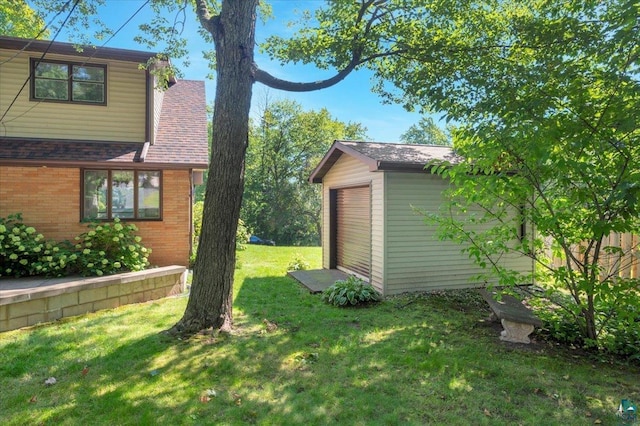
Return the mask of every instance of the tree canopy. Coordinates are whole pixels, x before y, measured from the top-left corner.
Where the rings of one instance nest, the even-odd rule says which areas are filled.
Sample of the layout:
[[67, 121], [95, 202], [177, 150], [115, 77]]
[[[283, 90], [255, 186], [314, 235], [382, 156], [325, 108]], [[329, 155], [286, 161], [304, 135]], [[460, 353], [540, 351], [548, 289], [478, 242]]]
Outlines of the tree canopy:
[[35, 13], [25, 0], [4, 0], [0, 5], [0, 34], [26, 38], [47, 38], [48, 32], [45, 28], [45, 24], [42, 18]]
[[359, 123], [344, 123], [333, 119], [326, 109], [306, 111], [297, 103], [287, 99], [264, 104], [260, 118], [252, 124], [246, 162], [245, 185], [241, 216], [247, 225], [255, 234], [275, 241], [280, 245], [316, 245], [320, 244], [321, 194], [319, 186], [309, 184], [308, 179], [311, 173], [335, 139], [364, 139], [366, 130]]
[[443, 130], [437, 125], [431, 117], [422, 117], [418, 123], [413, 125], [402, 134], [401, 134], [400, 139], [403, 143], [410, 144], [443, 145], [451, 145], [450, 137], [447, 132]]
[[[383, 25], [371, 25], [372, 38], [356, 39], [361, 58], [372, 58], [363, 65], [372, 68], [378, 81], [374, 89], [387, 99], [403, 103], [406, 107], [438, 112], [462, 125], [454, 132], [454, 146], [466, 161], [457, 166], [444, 165], [439, 171], [456, 184], [448, 196], [452, 200], [439, 217], [443, 237], [470, 243], [469, 254], [505, 285], [533, 280], [501, 268], [498, 259], [509, 251], [531, 257], [537, 264], [538, 279], [569, 292], [571, 300], [560, 304], [578, 327], [587, 344], [605, 336], [612, 317], [628, 319], [638, 301], [636, 284], [617, 274], [623, 259], [633, 259], [638, 250], [637, 244], [625, 248], [605, 243], [611, 233], [640, 233], [640, 171], [637, 160], [640, 155], [640, 44], [640, 3], [623, 0], [559, 2], [536, 1], [442, 2], [427, 3], [417, 0], [377, 2]], [[333, 36], [349, 39], [350, 29], [344, 25], [346, 16], [355, 12], [355, 4], [318, 11], [315, 15], [320, 30], [310, 24], [300, 35], [287, 40], [271, 38], [274, 56], [340, 67], [347, 63], [353, 45], [335, 42]], [[484, 213], [471, 215], [470, 222], [492, 224], [486, 232], [475, 232], [468, 222], [459, 222], [450, 212], [457, 209], [468, 211], [476, 206]], [[535, 225], [535, 235], [521, 235], [522, 222]], [[559, 265], [550, 262], [549, 251], [565, 260]]]
[[[558, 3], [543, 2], [497, 2], [490, 11], [471, 10], [455, 22], [441, 22], [438, 32], [449, 54], [418, 64], [400, 57], [398, 65], [408, 68], [406, 80], [397, 82], [405, 98], [430, 104], [463, 124], [455, 133], [453, 143], [466, 162], [451, 169], [440, 169], [458, 186], [449, 194], [454, 208], [466, 209], [479, 204], [485, 213], [472, 220], [496, 223], [488, 232], [472, 233], [469, 226], [442, 215], [445, 237], [474, 243], [471, 253], [505, 284], [532, 282], [531, 277], [516, 277], [512, 271], [502, 270], [495, 261], [512, 249], [535, 260], [539, 280], [569, 292], [571, 299], [559, 305], [577, 326], [586, 344], [596, 344], [609, 334], [612, 317], [618, 318], [615, 328], [629, 320], [638, 301], [637, 284], [618, 274], [638, 250], [637, 244], [626, 247], [606, 243], [612, 233], [640, 233], [640, 169], [636, 160], [640, 154], [640, 110], [639, 53], [640, 5], [625, 1]], [[517, 237], [521, 222], [535, 224], [535, 234]], [[563, 260], [559, 265], [551, 262], [550, 253]], [[514, 248], [503, 242], [520, 241]]]

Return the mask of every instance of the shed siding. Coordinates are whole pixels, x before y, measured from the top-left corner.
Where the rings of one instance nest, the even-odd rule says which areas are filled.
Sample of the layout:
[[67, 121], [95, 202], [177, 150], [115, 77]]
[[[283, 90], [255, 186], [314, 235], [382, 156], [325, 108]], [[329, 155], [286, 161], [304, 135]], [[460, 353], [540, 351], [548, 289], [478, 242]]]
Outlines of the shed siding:
[[382, 173], [373, 173], [369, 171], [368, 167], [358, 160], [346, 155], [342, 155], [323, 178], [323, 211], [322, 234], [323, 268], [330, 268], [330, 228], [329, 223], [331, 214], [329, 193], [331, 189], [365, 185], [371, 185], [371, 260], [370, 283], [380, 291], [383, 292], [383, 233], [384, 177]]
[[[145, 142], [146, 132], [146, 71], [138, 69], [138, 64], [121, 61], [107, 61], [99, 59], [89, 59], [87, 63], [107, 64], [107, 105], [93, 105], [30, 101], [30, 86], [26, 85], [3, 120], [2, 136], [13, 137], [75, 139], [133, 142]], [[14, 57], [16, 51], [0, 49], [0, 112], [7, 110], [30, 74], [30, 57], [39, 58], [41, 55], [31, 52], [23, 52]], [[64, 60], [81, 63], [86, 59], [51, 54], [46, 57], [51, 60]]]
[[[438, 289], [470, 287], [478, 284], [469, 280], [481, 270], [465, 254], [461, 253], [461, 246], [451, 241], [440, 241], [437, 237], [437, 227], [425, 224], [422, 216], [416, 213], [413, 207], [435, 213], [444, 202], [442, 194], [449, 184], [440, 177], [424, 173], [405, 173], [385, 172], [386, 196], [385, 210], [386, 218], [386, 234], [385, 261], [386, 267], [385, 294], [396, 294], [404, 292]], [[505, 260], [504, 265], [523, 271], [531, 271], [531, 260], [520, 256]]]

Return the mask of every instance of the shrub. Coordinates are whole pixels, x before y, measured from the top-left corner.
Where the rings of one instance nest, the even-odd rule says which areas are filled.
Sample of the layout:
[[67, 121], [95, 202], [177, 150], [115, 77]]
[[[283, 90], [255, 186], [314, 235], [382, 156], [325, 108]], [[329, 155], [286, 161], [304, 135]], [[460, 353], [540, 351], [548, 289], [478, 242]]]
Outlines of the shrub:
[[615, 289], [611, 291], [611, 298], [598, 298], [594, 300], [597, 314], [596, 324], [600, 330], [597, 343], [585, 340], [576, 317], [577, 304], [568, 296], [556, 293], [551, 296], [552, 304], [543, 299], [535, 299], [529, 302], [536, 308], [536, 313], [543, 321], [544, 325], [539, 333], [553, 340], [607, 353], [617, 355], [636, 360], [640, 359], [640, 296], [638, 280], [629, 280], [619, 279]]
[[[198, 244], [200, 241], [200, 235], [202, 231], [202, 216], [204, 209], [204, 201], [199, 201], [193, 204], [193, 238], [191, 247], [191, 253], [189, 256], [189, 268], [192, 269], [196, 263], [196, 255], [198, 252]], [[238, 222], [238, 227], [236, 231], [236, 250], [245, 250], [249, 241], [249, 231], [241, 218]]]
[[306, 270], [310, 268], [310, 264], [305, 260], [303, 256], [298, 253], [296, 253], [293, 260], [288, 264], [287, 270], [289, 271], [302, 270]]
[[[192, 251], [189, 261], [189, 266], [191, 269], [195, 265], [195, 261], [202, 227], [203, 212], [204, 206], [204, 201], [199, 201], [193, 204], [193, 211], [192, 216], [193, 228]], [[248, 243], [250, 234], [241, 218], [238, 222], [236, 234], [236, 250], [245, 250]]]
[[0, 276], [12, 276], [19, 277], [36, 275], [59, 276], [67, 275], [72, 268], [77, 257], [74, 253], [70, 244], [49, 242], [45, 240], [44, 236], [36, 231], [34, 227], [28, 226], [23, 223], [21, 214], [17, 213], [4, 218], [0, 218]]
[[145, 269], [149, 265], [148, 258], [151, 251], [140, 244], [142, 238], [134, 234], [138, 229], [134, 224], [122, 224], [119, 219], [115, 218], [113, 224], [107, 223], [92, 223], [88, 225], [90, 230], [74, 238], [79, 242], [74, 246], [78, 251], [78, 262], [79, 272], [84, 275], [107, 275], [127, 271], [137, 271]]
[[60, 277], [76, 273], [84, 275], [106, 275], [120, 272], [141, 270], [149, 266], [148, 257], [151, 251], [140, 244], [141, 237], [134, 235], [138, 228], [131, 224], [123, 224], [116, 218], [113, 223], [93, 223], [88, 225], [90, 230], [75, 238], [78, 242], [75, 246], [68, 241], [58, 242], [48, 241], [32, 227], [22, 223], [22, 215], [18, 213], [0, 219], [0, 275], [20, 277], [39, 275]]
[[322, 300], [335, 306], [360, 305], [375, 302], [380, 300], [380, 295], [373, 287], [362, 280], [353, 276], [349, 276], [346, 280], [338, 280], [331, 286], [322, 292]]
[[249, 241], [250, 233], [243, 220], [239, 218], [236, 235], [236, 250], [245, 250]]

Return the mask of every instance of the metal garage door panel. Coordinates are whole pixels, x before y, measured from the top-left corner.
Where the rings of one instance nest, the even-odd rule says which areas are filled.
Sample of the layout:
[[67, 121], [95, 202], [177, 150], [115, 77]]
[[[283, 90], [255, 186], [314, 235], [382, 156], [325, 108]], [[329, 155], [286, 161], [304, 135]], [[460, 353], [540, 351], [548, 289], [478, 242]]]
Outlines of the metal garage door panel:
[[370, 235], [371, 225], [370, 187], [346, 188], [337, 190], [336, 253], [336, 262], [338, 267], [368, 278], [370, 270], [371, 244], [371, 239]]

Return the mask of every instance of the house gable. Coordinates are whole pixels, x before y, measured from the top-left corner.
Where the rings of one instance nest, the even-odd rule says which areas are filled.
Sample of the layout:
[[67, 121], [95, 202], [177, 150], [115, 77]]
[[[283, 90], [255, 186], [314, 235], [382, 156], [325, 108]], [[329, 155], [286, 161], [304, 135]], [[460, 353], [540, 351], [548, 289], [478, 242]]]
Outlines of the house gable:
[[[115, 167], [149, 167], [206, 169], [208, 162], [207, 122], [204, 82], [170, 80], [171, 85], [165, 92], [155, 88], [155, 78], [138, 66], [155, 57], [155, 53], [120, 49], [87, 47], [79, 53], [72, 44], [0, 36], [0, 126], [0, 164], [66, 166], [74, 165], [95, 167], [97, 163]], [[44, 61], [58, 61], [51, 64], [95, 64], [105, 67], [106, 104], [102, 105], [32, 99], [30, 84], [33, 61], [40, 60], [44, 54]]]

